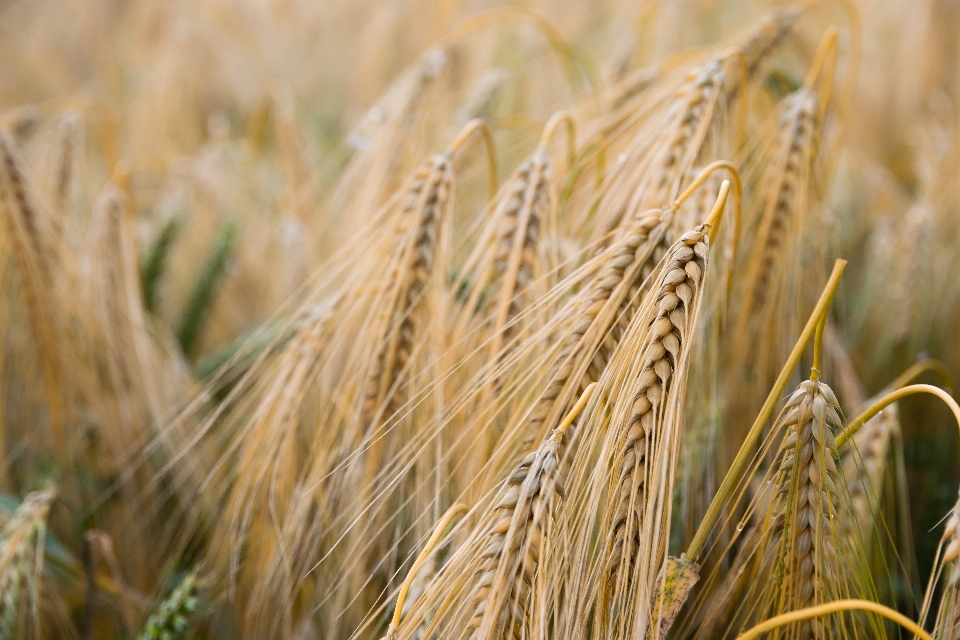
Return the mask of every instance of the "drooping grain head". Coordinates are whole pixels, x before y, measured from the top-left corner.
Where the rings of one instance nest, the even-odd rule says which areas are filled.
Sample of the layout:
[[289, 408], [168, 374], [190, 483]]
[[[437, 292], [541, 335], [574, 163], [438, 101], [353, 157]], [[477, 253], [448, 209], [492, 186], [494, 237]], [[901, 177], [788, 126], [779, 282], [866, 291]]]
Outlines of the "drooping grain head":
[[557, 472], [563, 453], [563, 433], [555, 433], [519, 464], [506, 481], [494, 508], [485, 535], [478, 567], [471, 578], [475, 583], [470, 606], [472, 614], [467, 622], [468, 637], [474, 640], [520, 639], [524, 634], [526, 612], [538, 566], [545, 532], [549, 530], [550, 522], [563, 497], [562, 479]]
[[50, 509], [57, 496], [56, 488], [49, 487], [28, 495], [0, 531], [0, 631], [4, 638], [26, 637], [25, 632], [30, 628], [39, 637], [45, 624], [44, 620], [38, 616], [41, 606], [40, 600], [46, 592], [43, 582], [46, 526]]
[[[781, 344], [787, 343], [782, 334], [794, 335], [792, 329], [779, 329], [785, 322], [783, 310], [792, 310], [797, 301], [788, 293], [798, 285], [789, 277], [798, 272], [799, 265], [791, 263], [803, 250], [800, 219], [817, 200], [813, 175], [816, 157], [817, 119], [817, 95], [810, 90], [802, 90], [785, 99], [785, 107], [777, 126], [777, 142], [769, 158], [764, 157], [759, 189], [762, 198], [758, 202], [761, 208], [757, 232], [752, 243], [743, 283], [745, 288], [733, 336], [733, 350], [743, 367], [754, 361], [761, 387], [767, 384], [783, 357]], [[823, 238], [810, 238], [809, 242], [822, 242]]]
[[649, 562], [646, 556], [663, 543], [655, 537], [657, 513], [651, 511], [663, 483], [673, 486], [671, 479], [662, 477], [663, 469], [675, 470], [677, 451], [663, 449], [663, 439], [669, 439], [667, 422], [676, 419], [674, 411], [685, 392], [684, 384], [686, 356], [700, 299], [709, 252], [708, 236], [701, 227], [683, 235], [668, 252], [652, 293], [655, 301], [651, 317], [642, 319], [647, 325], [646, 336], [638, 353], [643, 363], [640, 373], [632, 383], [633, 400], [627, 423], [616, 432], [621, 440], [614, 483], [611, 488], [611, 500], [605, 525], [606, 537], [604, 557], [605, 572], [603, 586], [612, 628], [629, 628], [640, 621], [631, 621], [630, 605], [639, 584], [652, 584], [663, 558]]
[[537, 253], [542, 228], [551, 206], [551, 190], [552, 170], [545, 148], [540, 147], [519, 167], [511, 189], [496, 243], [496, 253], [493, 259], [493, 272], [500, 285], [496, 287], [497, 293], [492, 299], [495, 316], [495, 328], [502, 328], [504, 339], [508, 339], [515, 330], [509, 323], [518, 314], [524, 303], [523, 297], [534, 278], [538, 266]]
[[403, 391], [397, 379], [405, 369], [418, 331], [422, 330], [421, 310], [424, 304], [424, 291], [432, 274], [439, 235], [446, 216], [453, 179], [452, 168], [449, 155], [437, 155], [421, 167], [411, 180], [406, 194], [401, 202], [405, 231], [401, 241], [402, 257], [397, 275], [396, 298], [388, 300], [383, 312], [387, 321], [383, 326], [389, 331], [376, 344], [383, 344], [375, 359], [376, 365], [366, 384], [361, 419], [361, 423], [370, 424], [377, 414], [388, 418], [403, 402]]
[[791, 33], [800, 15], [800, 10], [795, 7], [787, 7], [772, 13], [765, 17], [755, 26], [745, 33], [741, 40], [735, 45], [742, 53], [747, 71], [750, 76], [754, 76], [763, 62], [769, 57], [770, 53], [780, 45]]

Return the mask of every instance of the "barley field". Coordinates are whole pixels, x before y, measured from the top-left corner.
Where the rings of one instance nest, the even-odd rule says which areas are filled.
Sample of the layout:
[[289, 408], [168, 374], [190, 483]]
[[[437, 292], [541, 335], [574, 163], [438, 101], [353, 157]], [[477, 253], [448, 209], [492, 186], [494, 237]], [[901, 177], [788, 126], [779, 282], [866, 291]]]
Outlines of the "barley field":
[[960, 8], [957, 0], [522, 0], [126, 0], [1, 0], [0, 22], [0, 640], [215, 640], [960, 639], [960, 409], [952, 394], [960, 372]]

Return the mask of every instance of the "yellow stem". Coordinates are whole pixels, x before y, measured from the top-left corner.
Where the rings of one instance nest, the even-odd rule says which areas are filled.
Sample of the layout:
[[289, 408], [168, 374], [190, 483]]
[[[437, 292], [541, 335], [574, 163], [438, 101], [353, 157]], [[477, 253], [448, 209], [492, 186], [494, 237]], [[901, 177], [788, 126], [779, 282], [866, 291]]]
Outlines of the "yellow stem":
[[[848, 60], [846, 76], [844, 80], [847, 87], [839, 108], [841, 124], [846, 122], [856, 85], [860, 64], [860, 60], [862, 49], [862, 24], [859, 10], [854, 0], [809, 0], [800, 5], [801, 11], [805, 12], [818, 5], [836, 1], [847, 14], [849, 25], [850, 45], [848, 49]], [[826, 95], [829, 96], [829, 87]], [[832, 76], [829, 81], [832, 83]]]
[[565, 435], [566, 431], [577, 417], [589, 400], [595, 389], [598, 383], [592, 383], [584, 390], [575, 406], [570, 411], [556, 430]]
[[556, 129], [561, 124], [566, 124], [567, 130], [567, 134], [568, 170], [573, 167], [576, 162], [576, 124], [572, 115], [566, 111], [561, 111], [554, 114], [548, 121], [545, 127], [539, 143], [540, 146], [546, 148]]
[[398, 631], [404, 602], [414, 579], [426, 560], [433, 551], [453, 518], [467, 511], [466, 505], [462, 503], [457, 503], [450, 507], [437, 524], [430, 538], [416, 559], [398, 593], [394, 614], [387, 633], [387, 638], [392, 638]]
[[829, 57], [828, 71], [824, 75], [823, 85], [819, 92], [817, 122], [823, 125], [832, 92], [836, 67], [837, 49], [837, 31], [836, 27], [831, 26], [827, 31], [822, 41], [812, 64], [804, 81], [804, 89], [811, 90], [817, 81], [817, 77]]
[[727, 198], [730, 188], [730, 181], [724, 180], [721, 184], [717, 199], [713, 208], [704, 225], [708, 230], [708, 234], [711, 245], [712, 244], [723, 215]]
[[738, 169], [729, 161], [720, 160], [711, 163], [705, 167], [698, 176], [687, 188], [669, 207], [674, 209], [678, 207], [695, 192], [712, 173], [720, 169], [727, 169], [731, 174], [730, 179], [733, 185], [735, 201], [733, 239], [734, 252], [731, 261], [735, 262], [735, 251], [738, 239], [741, 221], [742, 199], [742, 182]]
[[789, 624], [842, 611], [860, 610], [877, 614], [900, 625], [922, 640], [933, 640], [931, 636], [921, 628], [918, 624], [896, 611], [880, 604], [864, 600], [850, 599], [822, 604], [778, 615], [750, 629], [739, 636], [736, 640], [753, 640], [765, 633]]
[[495, 150], [492, 135], [489, 128], [482, 119], [473, 119], [467, 123], [449, 146], [447, 153], [454, 154], [475, 133], [479, 132], [484, 143], [487, 154], [488, 174], [488, 190], [491, 201], [495, 197], [498, 183]]
[[846, 261], [838, 259], [820, 298], [781, 372], [712, 501], [684, 557], [696, 562], [704, 547], [708, 536], [726, 503], [736, 487], [767, 422], [784, 391], [791, 375], [797, 365], [821, 318], [825, 316], [839, 285], [840, 279], [846, 265]]
[[951, 392], [954, 388], [953, 380], [949, 371], [942, 361], [932, 358], [926, 358], [923, 360], [916, 362], [887, 386], [888, 389], [895, 390], [905, 386], [912, 381], [927, 371], [933, 371], [940, 377], [941, 385]]
[[850, 439], [862, 426], [886, 407], [904, 397], [918, 393], [929, 393], [942, 399], [949, 407], [953, 413], [959, 428], [960, 426], [960, 405], [944, 390], [932, 385], [922, 384], [915, 384], [898, 389], [888, 394], [869, 407], [847, 426], [845, 430], [836, 437], [837, 450]]

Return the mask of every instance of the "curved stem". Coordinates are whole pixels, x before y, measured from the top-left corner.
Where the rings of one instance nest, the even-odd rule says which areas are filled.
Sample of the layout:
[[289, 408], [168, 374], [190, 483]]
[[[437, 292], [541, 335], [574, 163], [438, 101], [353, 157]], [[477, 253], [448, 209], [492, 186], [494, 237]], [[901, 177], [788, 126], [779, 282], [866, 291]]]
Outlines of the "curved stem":
[[939, 360], [932, 358], [927, 358], [917, 362], [912, 365], [905, 371], [887, 386], [888, 389], [895, 390], [905, 386], [912, 381], [927, 371], [932, 371], [936, 373], [940, 379], [942, 387], [945, 387], [951, 393], [954, 388], [953, 378], [944, 363]]
[[453, 154], [460, 149], [473, 134], [479, 132], [485, 145], [487, 154], [488, 176], [488, 191], [490, 200], [495, 198], [498, 180], [494, 142], [489, 127], [482, 119], [473, 119], [466, 124], [449, 146], [447, 152]]
[[517, 7], [500, 7], [476, 13], [466, 17], [452, 28], [445, 41], [448, 45], [457, 43], [471, 33], [491, 25], [511, 22], [527, 24], [541, 33], [561, 59], [571, 88], [575, 90], [578, 76], [583, 76], [585, 85], [590, 88], [589, 76], [586, 69], [582, 69], [581, 65], [584, 61], [578, 58], [573, 48], [550, 21], [535, 12]]
[[399, 627], [403, 606], [413, 581], [422, 566], [433, 551], [452, 519], [468, 510], [464, 503], [457, 503], [450, 507], [436, 525], [431, 536], [416, 559], [398, 593], [393, 617], [388, 629], [386, 638], [394, 638]]
[[960, 405], [944, 390], [929, 384], [915, 384], [898, 389], [888, 394], [863, 411], [856, 419], [849, 423], [842, 433], [837, 436], [836, 445], [838, 450], [844, 444], [867, 422], [891, 404], [906, 396], [918, 393], [929, 393], [942, 399], [949, 407], [953, 413], [959, 428], [960, 426]]
[[703, 226], [707, 228], [710, 242], [712, 244], [723, 215], [727, 198], [730, 188], [730, 181], [724, 180], [721, 185], [716, 201], [712, 210]]
[[[684, 192], [678, 196], [670, 206], [670, 208], [676, 208], [694, 193], [712, 173], [720, 169], [727, 169], [731, 174], [730, 178], [733, 185], [735, 201], [733, 238], [733, 245], [735, 249], [738, 239], [741, 219], [742, 199], [742, 182], [738, 169], [730, 161], [721, 160], [713, 162], [706, 166]], [[732, 259], [735, 260], [735, 253]]]
[[796, 344], [728, 471], [702, 520], [693, 540], [683, 556], [695, 562], [705, 546], [708, 536], [726, 503], [738, 484], [741, 474], [748, 463], [752, 452], [786, 386], [793, 371], [797, 365], [820, 320], [827, 312], [838, 287], [843, 272], [847, 262], [839, 258], [835, 263], [833, 271], [821, 295]]
[[567, 415], [562, 422], [555, 430], [564, 435], [569, 427], [577, 417], [590, 399], [598, 383], [594, 382], [589, 385], [584, 391], [576, 404]]
[[572, 115], [566, 111], [559, 111], [550, 118], [544, 128], [539, 144], [539, 146], [546, 148], [557, 127], [561, 124], [566, 124], [567, 132], [567, 142], [568, 170], [573, 167], [576, 162], [576, 124]]
[[854, 599], [836, 601], [810, 607], [778, 615], [755, 626], [739, 636], [736, 640], [753, 640], [765, 633], [792, 623], [843, 611], [851, 611], [856, 610], [869, 612], [879, 615], [900, 625], [922, 640], [933, 640], [931, 636], [916, 623], [905, 616], [894, 610], [874, 602]]

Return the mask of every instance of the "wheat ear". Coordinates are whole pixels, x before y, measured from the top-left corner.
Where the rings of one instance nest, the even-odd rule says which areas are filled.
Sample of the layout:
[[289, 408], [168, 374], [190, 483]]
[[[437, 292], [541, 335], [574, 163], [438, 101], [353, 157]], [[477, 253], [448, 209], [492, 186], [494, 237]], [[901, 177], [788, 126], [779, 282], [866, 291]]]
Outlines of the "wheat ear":
[[559, 473], [569, 429], [590, 398], [596, 385], [590, 385], [564, 420], [542, 444], [515, 468], [504, 484], [493, 510], [492, 519], [486, 527], [480, 552], [480, 563], [474, 574], [476, 580], [472, 595], [471, 614], [466, 624], [470, 638], [484, 640], [507, 637], [519, 639], [523, 636], [524, 620], [545, 536], [549, 531], [550, 523], [563, 498], [563, 479]]

